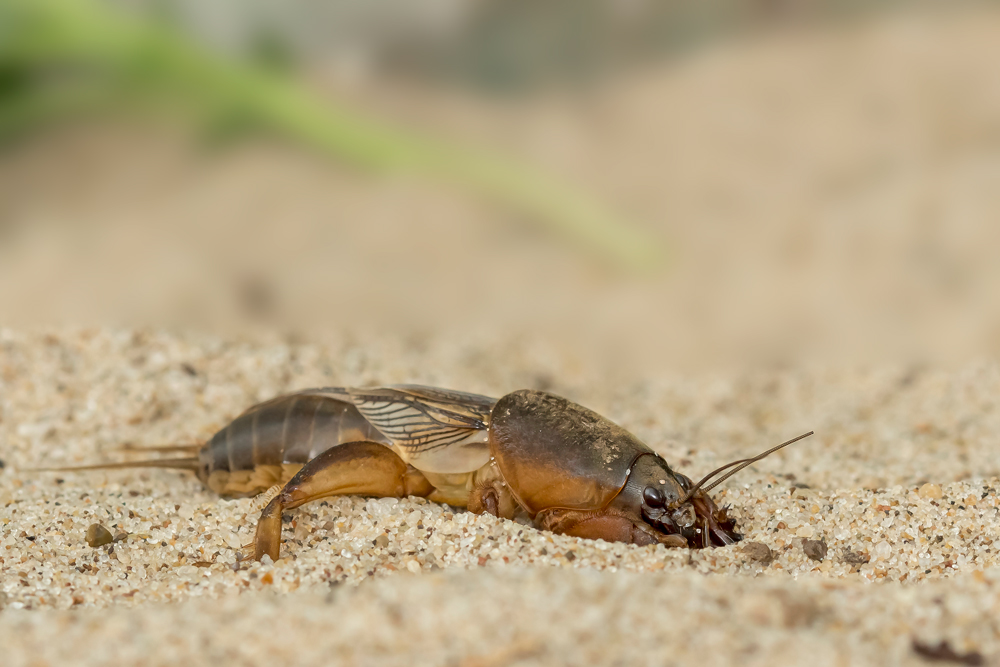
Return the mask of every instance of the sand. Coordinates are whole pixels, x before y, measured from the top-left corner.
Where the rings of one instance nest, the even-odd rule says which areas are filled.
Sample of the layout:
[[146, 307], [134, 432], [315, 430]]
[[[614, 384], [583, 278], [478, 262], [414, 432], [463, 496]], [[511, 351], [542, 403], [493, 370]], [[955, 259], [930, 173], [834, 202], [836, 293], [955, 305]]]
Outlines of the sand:
[[[469, 361], [497, 342], [434, 340], [415, 348], [391, 339], [310, 344], [258, 336], [238, 341], [154, 331], [64, 329], [0, 332], [0, 460], [0, 638], [4, 665], [89, 664], [446, 664], [922, 664], [929, 654], [973, 664], [1000, 656], [1000, 478], [998, 395], [1000, 364], [986, 361], [948, 372], [924, 368], [800, 368], [638, 378], [630, 385], [603, 384], [599, 367], [560, 368], [560, 360], [521, 340], [524, 353], [487, 373]], [[115, 448], [203, 440], [247, 405], [278, 393], [308, 386], [422, 381], [495, 395], [536, 384], [539, 357], [547, 360], [546, 387], [595, 408], [633, 431], [692, 477], [811, 428], [817, 435], [745, 471], [713, 492], [719, 504], [728, 504], [746, 541], [735, 547], [693, 551], [623, 545], [567, 537], [417, 499], [334, 498], [289, 513], [278, 563], [246, 561], [259, 500], [220, 500], [190, 476], [170, 471], [31, 473], [25, 467], [136, 456]], [[91, 524], [104, 525], [115, 541], [92, 548], [85, 538]]]

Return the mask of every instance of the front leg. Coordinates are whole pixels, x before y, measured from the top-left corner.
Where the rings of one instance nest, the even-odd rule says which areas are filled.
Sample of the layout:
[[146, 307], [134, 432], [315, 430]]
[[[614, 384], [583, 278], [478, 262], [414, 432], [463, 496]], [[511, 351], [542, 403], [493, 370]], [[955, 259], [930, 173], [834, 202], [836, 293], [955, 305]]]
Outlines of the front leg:
[[377, 497], [427, 496], [434, 490], [425, 477], [385, 446], [374, 442], [360, 441], [342, 444], [325, 451], [308, 462], [289, 481], [282, 490], [263, 510], [257, 525], [255, 539], [255, 559], [260, 560], [265, 554], [277, 561], [280, 548], [282, 512], [312, 501], [335, 495], [359, 495]]
[[666, 535], [653, 530], [645, 525], [635, 523], [630, 519], [608, 510], [596, 510], [590, 511], [578, 510], [554, 509], [540, 511], [535, 518], [536, 525], [543, 530], [589, 539], [603, 539], [610, 542], [615, 541], [643, 545], [661, 543], [668, 547], [688, 547], [688, 541], [681, 535]]

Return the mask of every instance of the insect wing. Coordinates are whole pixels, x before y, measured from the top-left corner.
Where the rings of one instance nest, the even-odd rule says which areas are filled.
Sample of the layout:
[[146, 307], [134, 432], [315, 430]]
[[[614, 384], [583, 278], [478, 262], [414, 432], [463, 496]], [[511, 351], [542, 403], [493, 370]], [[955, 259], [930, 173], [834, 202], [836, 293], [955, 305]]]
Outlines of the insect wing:
[[391, 441], [401, 457], [419, 470], [438, 473], [472, 472], [489, 461], [488, 426], [490, 412], [495, 401], [488, 397], [415, 385], [345, 390], [361, 414]]
[[466, 423], [470, 428], [483, 429], [488, 428], [488, 421], [496, 399], [481, 395], [418, 385], [394, 385], [388, 389], [407, 394], [417, 400], [429, 409], [437, 411], [440, 415], [457, 423]]

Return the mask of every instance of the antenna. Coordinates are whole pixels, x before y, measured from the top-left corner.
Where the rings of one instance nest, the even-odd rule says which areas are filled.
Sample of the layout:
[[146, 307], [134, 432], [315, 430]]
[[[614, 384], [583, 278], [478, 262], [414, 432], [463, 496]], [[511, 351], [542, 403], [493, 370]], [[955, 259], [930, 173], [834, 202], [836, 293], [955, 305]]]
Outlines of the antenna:
[[779, 450], [814, 434], [814, 431], [810, 431], [776, 446], [754, 457], [730, 462], [709, 473], [687, 492], [684, 497], [677, 502], [677, 505], [687, 502], [706, 482], [719, 473], [734, 466], [739, 466], [705, 488], [706, 492], [710, 490], [727, 479], [751, 464], [760, 460]]

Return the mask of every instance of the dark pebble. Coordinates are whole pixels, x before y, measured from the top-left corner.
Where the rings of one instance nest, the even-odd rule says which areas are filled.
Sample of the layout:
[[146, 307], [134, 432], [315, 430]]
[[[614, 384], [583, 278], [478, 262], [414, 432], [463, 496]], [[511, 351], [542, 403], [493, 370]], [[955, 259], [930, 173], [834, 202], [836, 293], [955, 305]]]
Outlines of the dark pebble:
[[985, 664], [983, 656], [977, 652], [959, 653], [950, 647], [947, 641], [943, 641], [936, 645], [926, 644], [914, 639], [912, 643], [914, 652], [926, 660], [932, 662], [943, 662], [954, 663], [976, 667]]
[[768, 546], [760, 542], [747, 542], [742, 548], [742, 552], [751, 560], [767, 564], [771, 562], [774, 557], [772, 551]]
[[807, 540], [809, 539], [803, 541], [803, 552], [811, 559], [817, 561], [821, 561], [826, 557], [828, 549], [826, 543], [821, 540]]
[[94, 547], [99, 547], [109, 544], [113, 541], [113, 537], [109, 530], [102, 525], [96, 523], [89, 526], [86, 535], [86, 541], [89, 546]]
[[847, 548], [843, 554], [843, 561], [847, 563], [857, 565], [867, 563], [869, 562], [870, 558], [866, 553], [860, 552], [854, 552]]

